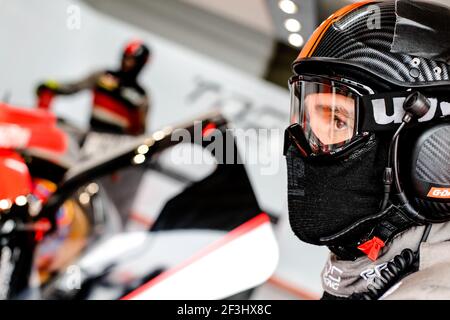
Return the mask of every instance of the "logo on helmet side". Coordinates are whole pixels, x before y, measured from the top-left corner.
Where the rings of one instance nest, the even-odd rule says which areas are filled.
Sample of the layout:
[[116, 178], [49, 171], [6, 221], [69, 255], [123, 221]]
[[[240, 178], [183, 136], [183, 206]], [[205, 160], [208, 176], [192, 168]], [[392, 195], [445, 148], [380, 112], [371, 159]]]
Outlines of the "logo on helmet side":
[[[394, 123], [398, 124], [401, 123], [405, 112], [403, 108], [403, 104], [406, 98], [402, 97], [391, 97], [393, 98], [377, 99], [372, 100], [373, 114], [375, 122], [379, 125], [384, 125]], [[446, 116], [450, 115], [450, 103], [445, 101], [439, 101], [434, 98], [430, 98], [431, 103], [431, 107], [429, 111], [423, 117], [419, 119], [419, 122], [424, 122], [432, 120], [437, 117]], [[385, 99], [392, 99], [391, 107], [393, 110], [388, 110], [388, 104]]]
[[446, 199], [450, 199], [450, 188], [440, 188], [432, 187], [429, 192], [427, 196], [427, 197], [432, 198]]

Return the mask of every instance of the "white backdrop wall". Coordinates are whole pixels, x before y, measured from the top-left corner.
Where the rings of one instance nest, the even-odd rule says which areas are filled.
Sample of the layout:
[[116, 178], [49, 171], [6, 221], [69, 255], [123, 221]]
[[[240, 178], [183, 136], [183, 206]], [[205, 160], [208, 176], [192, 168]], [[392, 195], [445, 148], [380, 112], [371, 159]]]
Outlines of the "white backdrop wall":
[[[0, 0], [0, 13], [1, 21], [0, 38], [2, 45], [0, 52], [1, 65], [0, 82], [0, 94], [11, 93], [13, 102], [28, 106], [34, 105], [34, 88], [39, 81], [50, 78], [61, 80], [77, 79], [94, 70], [105, 68], [114, 68], [118, 65], [122, 47], [129, 40], [136, 37], [142, 38], [152, 47], [154, 54], [152, 63], [142, 74], [141, 81], [152, 93], [153, 109], [150, 119], [151, 128], [178, 121], [201, 111], [198, 105], [194, 107], [186, 105], [186, 97], [194, 88], [194, 79], [202, 78], [216, 81], [222, 88], [222, 92], [241, 94], [249, 97], [257, 104], [272, 103], [286, 113], [288, 108], [286, 91], [240, 72], [207, 57], [200, 55], [131, 26], [112, 19], [94, 11], [82, 2], [73, 0]], [[80, 125], [86, 125], [89, 100], [60, 99], [57, 104], [57, 112], [70, 118]], [[72, 29], [68, 27], [72, 15], [68, 12], [74, 5], [80, 9], [80, 28]]]

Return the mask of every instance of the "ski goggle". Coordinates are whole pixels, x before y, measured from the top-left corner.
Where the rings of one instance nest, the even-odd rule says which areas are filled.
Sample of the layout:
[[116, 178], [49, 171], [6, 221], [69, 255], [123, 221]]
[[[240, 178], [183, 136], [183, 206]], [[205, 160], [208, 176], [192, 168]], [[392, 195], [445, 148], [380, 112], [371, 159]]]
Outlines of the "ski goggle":
[[339, 154], [361, 140], [369, 134], [359, 132], [358, 127], [360, 112], [360, 97], [371, 89], [356, 88], [343, 82], [319, 77], [297, 76], [288, 81], [291, 95], [290, 125], [287, 129], [285, 145], [294, 144], [299, 150], [303, 157], [309, 157]]

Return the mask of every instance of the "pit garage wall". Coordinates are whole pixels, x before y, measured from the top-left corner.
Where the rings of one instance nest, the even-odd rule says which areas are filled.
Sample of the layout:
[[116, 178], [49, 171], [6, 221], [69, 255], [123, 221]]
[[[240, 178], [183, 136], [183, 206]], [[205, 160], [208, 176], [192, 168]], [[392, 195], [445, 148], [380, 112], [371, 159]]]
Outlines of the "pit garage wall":
[[[246, 148], [249, 153], [262, 152], [260, 162], [246, 165], [259, 202], [264, 210], [281, 218], [278, 228], [281, 256], [276, 276], [295, 286], [320, 294], [320, 272], [325, 259], [325, 250], [301, 244], [293, 235], [288, 226], [286, 198], [286, 170], [282, 150], [283, 131], [288, 120], [289, 98], [288, 91], [232, 68], [219, 62], [99, 13], [79, 1], [71, 0], [46, 1], [38, 0], [0, 0], [0, 38], [2, 45], [0, 52], [1, 71], [0, 76], [0, 100], [8, 99], [12, 104], [31, 107], [35, 104], [34, 89], [40, 81], [51, 78], [61, 80], [79, 79], [94, 70], [105, 68], [115, 68], [119, 62], [121, 49], [128, 40], [138, 36], [151, 46], [153, 53], [150, 66], [141, 74], [141, 81], [144, 87], [150, 89], [152, 105], [148, 121], [150, 131], [194, 117], [212, 108], [221, 108], [237, 129], [261, 128], [280, 129], [269, 138], [252, 141], [250, 147], [239, 145], [242, 153]], [[60, 116], [70, 120], [78, 126], [86, 128], [90, 109], [90, 93], [84, 92], [69, 98], [60, 98], [55, 101], [54, 111]]]

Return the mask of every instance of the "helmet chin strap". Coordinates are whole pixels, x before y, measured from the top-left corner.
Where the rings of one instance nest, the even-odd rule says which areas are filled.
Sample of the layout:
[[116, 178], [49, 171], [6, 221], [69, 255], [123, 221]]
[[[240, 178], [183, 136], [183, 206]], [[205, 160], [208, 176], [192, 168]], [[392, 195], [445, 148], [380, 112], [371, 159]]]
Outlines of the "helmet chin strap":
[[[328, 246], [330, 250], [343, 260], [354, 260], [366, 254], [371, 260], [375, 261], [378, 257], [380, 250], [399, 233], [404, 231], [415, 225], [421, 225], [409, 218], [408, 214], [403, 211], [401, 207], [391, 203], [385, 210], [376, 214], [360, 220], [351, 226], [334, 235], [326, 237], [322, 237], [320, 240], [323, 244]], [[350, 239], [359, 238], [358, 242]]]

